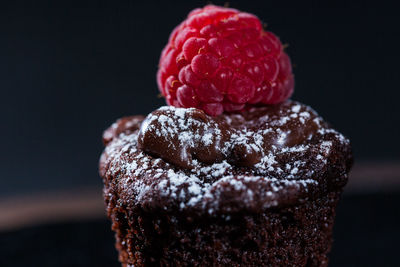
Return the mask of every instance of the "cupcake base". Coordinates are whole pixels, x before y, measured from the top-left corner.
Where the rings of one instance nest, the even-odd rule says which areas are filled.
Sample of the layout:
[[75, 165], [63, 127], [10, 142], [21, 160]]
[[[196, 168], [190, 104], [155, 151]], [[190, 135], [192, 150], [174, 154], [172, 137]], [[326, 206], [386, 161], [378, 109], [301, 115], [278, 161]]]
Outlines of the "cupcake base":
[[303, 204], [275, 209], [268, 209], [263, 213], [257, 214], [239, 213], [221, 216], [208, 216], [196, 217], [189, 214], [176, 212], [168, 213], [161, 210], [148, 212], [141, 210], [129, 211], [120, 206], [113, 206], [112, 201], [108, 203], [108, 214], [113, 223], [112, 228], [116, 233], [116, 246], [119, 252], [119, 259], [124, 266], [261, 266], [328, 266], [327, 253], [331, 250], [332, 230], [336, 206], [341, 192], [332, 192], [315, 200], [305, 200]]

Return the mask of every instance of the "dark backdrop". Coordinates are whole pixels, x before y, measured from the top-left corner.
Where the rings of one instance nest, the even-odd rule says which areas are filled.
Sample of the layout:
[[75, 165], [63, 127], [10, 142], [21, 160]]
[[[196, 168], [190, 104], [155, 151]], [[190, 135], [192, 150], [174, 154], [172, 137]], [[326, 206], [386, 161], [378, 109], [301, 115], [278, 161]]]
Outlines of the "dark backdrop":
[[[159, 55], [171, 31], [193, 8], [204, 5], [207, 1], [139, 1], [72, 2], [68, 1], [1, 1], [0, 6], [0, 111], [1, 125], [0, 196], [42, 190], [47, 190], [86, 185], [102, 185], [97, 173], [98, 158], [102, 150], [101, 132], [120, 116], [149, 112], [163, 104], [163, 100], [158, 98], [155, 76]], [[289, 47], [288, 51], [295, 66], [296, 86], [293, 98], [310, 105], [352, 140], [357, 161], [400, 159], [399, 124], [399, 28], [397, 8], [381, 1], [342, 1], [333, 3], [274, 1], [230, 1], [230, 6], [257, 14]], [[226, 1], [212, 1], [218, 5]]]

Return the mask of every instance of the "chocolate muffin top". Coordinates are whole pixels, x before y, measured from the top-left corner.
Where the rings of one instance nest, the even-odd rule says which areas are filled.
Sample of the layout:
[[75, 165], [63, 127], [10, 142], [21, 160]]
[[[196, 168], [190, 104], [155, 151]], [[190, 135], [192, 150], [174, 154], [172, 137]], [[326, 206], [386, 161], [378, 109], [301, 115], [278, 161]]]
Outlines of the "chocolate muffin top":
[[147, 116], [133, 116], [120, 119], [104, 132], [103, 140], [106, 147], [100, 161], [100, 174], [108, 185], [105, 189], [105, 194], [115, 198], [120, 205], [145, 209], [180, 210], [189, 212], [214, 214], [236, 212], [240, 210], [247, 210], [253, 212], [288, 205], [292, 205], [343, 187], [347, 181], [347, 175], [352, 163], [351, 150], [349, 140], [333, 129], [310, 107], [294, 101], [287, 101], [282, 104], [255, 108], [239, 113], [210, 117], [201, 110], [193, 108], [185, 109], [168, 106], [160, 108]]

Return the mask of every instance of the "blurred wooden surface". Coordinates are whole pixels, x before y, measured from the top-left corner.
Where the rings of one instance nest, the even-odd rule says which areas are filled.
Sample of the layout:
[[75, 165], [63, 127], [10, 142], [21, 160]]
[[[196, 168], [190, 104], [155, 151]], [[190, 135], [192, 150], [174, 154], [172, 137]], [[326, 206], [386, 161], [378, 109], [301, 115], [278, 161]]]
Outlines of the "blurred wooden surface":
[[[111, 223], [106, 218], [82, 219], [78, 221], [69, 221], [31, 226], [11, 231], [0, 232], [0, 267], [24, 267], [28, 266], [53, 267], [121, 267], [114, 245], [114, 234], [111, 230]], [[330, 255], [329, 267], [353, 267], [357, 266], [368, 267], [389, 267], [398, 266], [398, 240], [400, 240], [400, 215], [397, 211], [400, 203], [400, 192], [396, 193], [378, 194], [346, 194], [341, 200], [337, 209], [337, 216], [334, 229], [334, 238], [333, 249]]]
[[102, 198], [102, 192], [101, 188], [84, 188], [75, 190], [62, 192], [51, 192], [33, 195], [14, 196], [0, 201], [0, 230], [10, 230], [19, 228], [30, 225], [36, 225], [44, 223], [48, 223], [79, 220], [95, 218], [99, 218], [105, 216], [104, 205]]
[[345, 190], [346, 193], [376, 193], [396, 190], [400, 190], [400, 162], [392, 161], [394, 162], [376, 162], [372, 161], [370, 162], [366, 162], [356, 163], [353, 167], [350, 174], [348, 184]]
[[[32, 195], [14, 196], [3, 199], [0, 199], [0, 231], [5, 230], [17, 229], [26, 226], [57, 222], [70, 221], [75, 221], [87, 219], [103, 218], [105, 214], [101, 188], [95, 187], [91, 187], [61, 192], [50, 192]], [[364, 162], [355, 165], [350, 174], [349, 184], [346, 187], [345, 194], [362, 194], [379, 193], [400, 192], [400, 162]]]

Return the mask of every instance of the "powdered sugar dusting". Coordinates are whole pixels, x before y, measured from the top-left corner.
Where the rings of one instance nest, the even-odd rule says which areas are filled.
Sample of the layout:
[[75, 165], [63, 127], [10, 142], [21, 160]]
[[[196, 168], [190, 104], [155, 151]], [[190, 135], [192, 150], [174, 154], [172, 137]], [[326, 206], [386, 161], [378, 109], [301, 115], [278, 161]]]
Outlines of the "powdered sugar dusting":
[[[250, 208], [255, 199], [263, 199], [262, 203], [263, 209], [279, 205], [283, 194], [289, 190], [293, 192], [307, 192], [310, 188], [317, 187], [320, 182], [314, 171], [307, 169], [305, 165], [315, 165], [320, 169], [324, 169], [335, 142], [344, 145], [348, 145], [348, 140], [338, 132], [326, 126], [322, 119], [312, 109], [292, 101], [289, 111], [281, 116], [275, 118], [267, 115], [259, 118], [260, 124], [255, 127], [248, 127], [240, 115], [227, 116], [224, 121], [229, 124], [243, 123], [243, 126], [232, 132], [228, 140], [224, 142], [219, 125], [213, 122], [204, 123], [200, 120], [194, 120], [186, 115], [194, 109], [185, 109], [170, 107], [163, 107], [159, 110], [170, 112], [173, 116], [160, 115], [147, 117], [147, 125], [141, 127], [146, 131], [152, 130], [155, 124], [159, 126], [154, 132], [161, 138], [172, 137], [179, 139], [179, 145], [191, 146], [199, 143], [205, 146], [220, 142], [220, 147], [223, 154], [228, 155], [233, 147], [241, 147], [247, 152], [253, 151], [260, 154], [260, 159], [253, 167], [239, 168], [226, 159], [210, 164], [199, 161], [196, 157], [191, 160], [192, 167], [188, 169], [177, 168], [171, 164], [159, 158], [151, 156], [137, 148], [138, 140], [138, 130], [128, 134], [122, 133], [111, 141], [106, 147], [102, 159], [106, 170], [105, 177], [115, 181], [120, 189], [130, 193], [131, 198], [123, 201], [132, 201], [136, 203], [149, 202], [155, 198], [164, 198], [177, 204], [178, 209], [193, 207], [205, 209], [209, 213], [213, 213], [220, 207], [220, 203], [233, 196], [240, 196], [241, 205], [246, 208]], [[291, 132], [285, 125], [297, 122], [301, 125], [312, 123], [318, 130], [306, 137], [306, 142], [292, 145], [286, 141]], [[277, 141], [266, 150], [265, 146], [266, 138], [277, 137]], [[199, 122], [202, 132], [192, 131]], [[176, 149], [174, 142], [170, 142], [170, 149]], [[157, 120], [157, 124], [151, 123]]]

